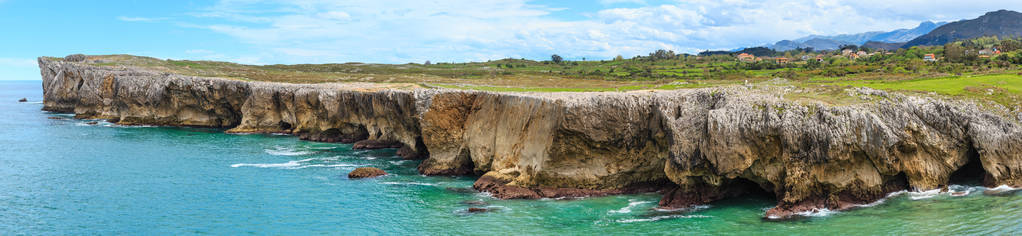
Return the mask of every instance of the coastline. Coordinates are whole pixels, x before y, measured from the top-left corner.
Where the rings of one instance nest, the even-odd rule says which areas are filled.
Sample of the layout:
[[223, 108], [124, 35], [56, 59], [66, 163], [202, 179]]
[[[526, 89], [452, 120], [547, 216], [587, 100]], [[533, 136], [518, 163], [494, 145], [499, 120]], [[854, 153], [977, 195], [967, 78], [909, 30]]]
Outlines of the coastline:
[[666, 207], [686, 207], [716, 201], [756, 187], [776, 195], [779, 203], [766, 217], [786, 218], [808, 209], [847, 209], [843, 206], [872, 203], [891, 193], [907, 189], [933, 189], [948, 185], [952, 174], [972, 161], [982, 162], [985, 186], [1022, 186], [1022, 134], [1017, 118], [1002, 117], [965, 102], [907, 96], [866, 89], [849, 91], [876, 100], [848, 106], [797, 103], [778, 98], [773, 90], [740, 86], [663, 91], [573, 93], [500, 93], [443, 89], [421, 89], [403, 90], [375, 87], [371, 84], [287, 84], [185, 76], [131, 68], [110, 68], [39, 58], [44, 94], [44, 110], [73, 113], [79, 118], [110, 120], [125, 124], [230, 128], [228, 132], [286, 133], [316, 141], [371, 141], [400, 143], [408, 158], [425, 159], [418, 172], [429, 175], [477, 175], [489, 182], [476, 187], [500, 198], [546, 198], [623, 193], [631, 186], [648, 183], [663, 183], [645, 191], [668, 191], [660, 205]]

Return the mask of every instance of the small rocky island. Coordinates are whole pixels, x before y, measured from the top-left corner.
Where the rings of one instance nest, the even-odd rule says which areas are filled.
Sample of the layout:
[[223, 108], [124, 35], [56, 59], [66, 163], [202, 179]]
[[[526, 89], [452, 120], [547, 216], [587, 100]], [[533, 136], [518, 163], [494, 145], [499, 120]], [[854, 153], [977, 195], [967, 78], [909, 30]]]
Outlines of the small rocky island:
[[[302, 83], [261, 82], [229, 77], [187, 75], [157, 67], [118, 65], [83, 56], [39, 59], [46, 111], [73, 113], [80, 119], [104, 119], [124, 125], [162, 125], [224, 128], [233, 133], [288, 133], [312, 141], [358, 143], [361, 148], [399, 148], [402, 157], [423, 160], [417, 170], [424, 175], [479, 175], [474, 187], [502, 199], [576, 197], [658, 191], [662, 193], [661, 208], [685, 208], [751, 192], [765, 192], [777, 197], [777, 205], [766, 213], [766, 218], [787, 218], [801, 212], [823, 209], [846, 209], [873, 202], [895, 191], [941, 189], [962, 173], [978, 173], [983, 185], [1022, 187], [1022, 113], [1014, 109], [937, 96], [898, 93], [858, 87], [833, 89], [829, 99], [821, 99], [814, 88], [762, 83], [665, 90], [640, 90], [613, 92], [499, 92], [422, 86], [417, 84], [356, 82]], [[353, 177], [378, 176], [382, 171], [369, 170]]]

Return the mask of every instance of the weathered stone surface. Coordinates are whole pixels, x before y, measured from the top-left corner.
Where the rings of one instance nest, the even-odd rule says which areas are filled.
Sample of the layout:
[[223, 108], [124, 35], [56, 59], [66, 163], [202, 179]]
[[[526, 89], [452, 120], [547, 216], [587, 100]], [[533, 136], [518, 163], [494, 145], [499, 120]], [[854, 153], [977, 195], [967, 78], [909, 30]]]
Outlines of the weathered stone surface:
[[387, 173], [379, 168], [369, 167], [360, 167], [348, 173], [348, 178], [352, 179], [369, 178], [387, 175]]
[[773, 87], [729, 87], [650, 92], [592, 93], [498, 93], [437, 89], [391, 90], [372, 84], [281, 84], [183, 76], [134, 68], [96, 67], [68, 60], [54, 61], [40, 58], [45, 110], [77, 114], [77, 118], [106, 119], [123, 124], [181, 125], [230, 128], [229, 132], [291, 133], [308, 140], [351, 143], [362, 141], [360, 146], [402, 147], [398, 154], [407, 158], [425, 158], [418, 168], [425, 175], [481, 175], [474, 188], [505, 198], [573, 197], [664, 190], [663, 207], [687, 207], [759, 190], [775, 195], [779, 203], [767, 216], [781, 219], [797, 212], [822, 208], [843, 209], [877, 200], [891, 191], [936, 189], [948, 185], [952, 175], [970, 163], [980, 162], [985, 185], [1022, 187], [1022, 112], [1018, 109], [982, 107], [968, 102], [926, 97], [915, 97], [867, 89], [848, 89], [849, 96], [869, 101], [850, 105], [827, 105], [782, 99], [789, 92]]

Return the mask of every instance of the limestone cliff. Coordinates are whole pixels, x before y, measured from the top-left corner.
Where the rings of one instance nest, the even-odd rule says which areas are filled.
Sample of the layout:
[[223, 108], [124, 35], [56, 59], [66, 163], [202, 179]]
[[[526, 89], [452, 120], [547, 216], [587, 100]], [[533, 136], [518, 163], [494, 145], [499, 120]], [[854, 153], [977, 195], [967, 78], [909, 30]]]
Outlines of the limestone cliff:
[[379, 84], [284, 84], [184, 76], [136, 68], [92, 66], [81, 59], [53, 60], [41, 58], [39, 62], [44, 85], [44, 110], [75, 113], [80, 118], [111, 119], [123, 124], [179, 125], [229, 128], [228, 132], [258, 132], [289, 133], [314, 141], [397, 143], [406, 158], [424, 158], [418, 170], [426, 175], [481, 175], [475, 187], [501, 198], [572, 197], [664, 190], [663, 207], [688, 207], [755, 190], [770, 192], [778, 198], [778, 205], [766, 214], [772, 217], [787, 217], [795, 212], [823, 208], [842, 209], [877, 200], [889, 192], [906, 189], [932, 189], [946, 186], [954, 173], [968, 164], [978, 162], [985, 174], [984, 184], [1022, 187], [1022, 114], [1002, 108], [983, 108], [968, 102], [908, 96], [866, 89], [852, 89], [847, 92], [868, 102], [839, 106], [789, 101], [779, 89], [738, 86], [687, 90], [608, 93], [499, 93], [438, 89], [391, 89]]

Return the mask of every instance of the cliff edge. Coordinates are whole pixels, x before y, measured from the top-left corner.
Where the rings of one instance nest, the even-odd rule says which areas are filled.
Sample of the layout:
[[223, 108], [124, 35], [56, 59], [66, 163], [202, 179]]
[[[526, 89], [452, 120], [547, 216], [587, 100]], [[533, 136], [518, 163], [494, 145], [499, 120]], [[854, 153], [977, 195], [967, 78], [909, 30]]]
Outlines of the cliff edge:
[[767, 86], [742, 86], [662, 91], [567, 93], [499, 93], [443, 89], [394, 89], [384, 85], [367, 83], [288, 84], [186, 76], [131, 67], [94, 66], [75, 59], [58, 60], [39, 58], [46, 111], [74, 113], [78, 118], [110, 120], [125, 125], [137, 124], [226, 128], [228, 132], [287, 133], [309, 140], [329, 142], [369, 142], [401, 147], [400, 156], [423, 160], [417, 170], [426, 175], [480, 175], [474, 187], [500, 198], [574, 197], [663, 190], [662, 208], [684, 208], [758, 190], [776, 196], [778, 204], [765, 215], [771, 218], [784, 218], [800, 212], [821, 209], [845, 209], [878, 200], [893, 191], [945, 188], [955, 177], [971, 167], [979, 171], [984, 185], [1022, 187], [1022, 114], [1002, 108], [984, 108], [969, 102], [889, 93], [870, 89], [847, 89], [848, 96], [864, 101], [849, 105], [797, 102], [783, 97], [791, 91]]

